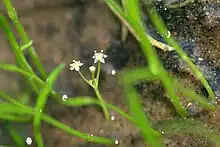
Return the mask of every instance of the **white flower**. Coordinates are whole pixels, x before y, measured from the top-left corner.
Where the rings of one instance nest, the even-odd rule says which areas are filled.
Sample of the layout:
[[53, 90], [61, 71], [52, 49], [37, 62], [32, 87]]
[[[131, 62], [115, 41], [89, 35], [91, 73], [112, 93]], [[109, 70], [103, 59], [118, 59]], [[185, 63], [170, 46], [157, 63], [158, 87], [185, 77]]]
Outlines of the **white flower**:
[[100, 53], [96, 53], [96, 51], [94, 51], [95, 53], [93, 57], [94, 61], [94, 63], [97, 63], [99, 60], [101, 63], [105, 63], [104, 57], [105, 58], [107, 58], [107, 55], [103, 54], [103, 50], [102, 49]]
[[73, 60], [73, 63], [70, 64], [70, 70], [80, 71], [78, 70], [80, 70], [80, 66], [82, 66], [84, 64], [79, 61], [77, 61]]
[[89, 69], [92, 73], [93, 72], [96, 70], [96, 67], [94, 66], [90, 66]]

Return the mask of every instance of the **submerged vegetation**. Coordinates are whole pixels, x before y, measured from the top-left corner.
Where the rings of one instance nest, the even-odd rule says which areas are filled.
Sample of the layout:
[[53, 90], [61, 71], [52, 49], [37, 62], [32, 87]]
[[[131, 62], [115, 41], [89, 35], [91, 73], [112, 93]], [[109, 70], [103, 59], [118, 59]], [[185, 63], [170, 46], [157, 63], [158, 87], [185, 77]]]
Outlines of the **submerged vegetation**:
[[[197, 104], [201, 107], [209, 111], [215, 111], [216, 107], [216, 97], [213, 91], [200, 69], [196, 66], [173, 38], [160, 17], [154, 7], [153, 1], [123, 0], [119, 3], [115, 0], [105, 0], [105, 2], [112, 11], [121, 21], [124, 31], [122, 31], [123, 41], [125, 41], [126, 35], [129, 31], [133, 34], [138, 41], [144, 54], [148, 66], [140, 68], [131, 69], [127, 69], [121, 72], [117, 73], [119, 82], [123, 85], [129, 109], [129, 114], [127, 114], [119, 108], [111, 104], [106, 103], [99, 90], [100, 69], [101, 63], [105, 63], [107, 56], [103, 52], [93, 54], [94, 64], [97, 64], [97, 70], [94, 65], [89, 68], [92, 78], [91, 80], [87, 80], [80, 71], [80, 69], [83, 63], [74, 60], [70, 66], [70, 70], [74, 70], [79, 73], [82, 79], [94, 89], [97, 99], [90, 97], [72, 97], [62, 100], [62, 96], [52, 89], [57, 78], [66, 65], [62, 64], [54, 68], [48, 75], [34, 49], [32, 42], [26, 33], [10, 0], [3, 0], [9, 16], [19, 35], [22, 44], [19, 44], [5, 16], [0, 12], [0, 26], [8, 40], [15, 55], [16, 61], [16, 65], [0, 63], [0, 69], [5, 71], [17, 73], [26, 79], [25, 84], [30, 85], [29, 93], [33, 92], [37, 94], [35, 105], [31, 107], [30, 100], [24, 103], [4, 92], [0, 90], [0, 97], [4, 100], [0, 104], [0, 117], [4, 122], [14, 141], [17, 146], [21, 147], [25, 146], [25, 139], [20, 136], [18, 132], [14, 131], [9, 122], [26, 122], [33, 123], [33, 130], [35, 139], [37, 143], [38, 147], [44, 147], [43, 138], [41, 134], [41, 120], [66, 132], [90, 142], [106, 144], [117, 144], [121, 142], [116, 139], [108, 138], [89, 135], [67, 126], [61, 122], [51, 117], [45, 113], [47, 99], [52, 99], [59, 104], [70, 107], [78, 107], [92, 105], [96, 104], [101, 107], [107, 120], [111, 119], [108, 110], [111, 109], [124, 117], [138, 128], [146, 144], [155, 147], [164, 146], [163, 141], [163, 137], [170, 136], [178, 132], [186, 134], [194, 134], [206, 137], [216, 143], [216, 145], [220, 145], [217, 133], [211, 131], [198, 120], [187, 118], [190, 117], [189, 113], [183, 105], [178, 95], [181, 93], [187, 98]], [[167, 93], [169, 99], [178, 113], [183, 118], [175, 120], [164, 121], [153, 123], [144, 112], [143, 107], [140, 102], [141, 98], [134, 86], [136, 82], [145, 81], [153, 81], [155, 80], [160, 81]], [[154, 46], [166, 51], [175, 51], [179, 56], [188, 66], [192, 72], [205, 88], [208, 94], [208, 98], [201, 96], [191, 89], [186, 87], [174, 77], [171, 76], [162, 65], [155, 50]], [[146, 9], [149, 17], [153, 25], [168, 44], [162, 43], [156, 40], [147, 33], [142, 16], [142, 7]], [[36, 67], [35, 72], [23, 54], [27, 51]], [[188, 0], [184, 5], [189, 4]], [[116, 71], [112, 71], [113, 76]], [[30, 137], [27, 141], [30, 142]]]

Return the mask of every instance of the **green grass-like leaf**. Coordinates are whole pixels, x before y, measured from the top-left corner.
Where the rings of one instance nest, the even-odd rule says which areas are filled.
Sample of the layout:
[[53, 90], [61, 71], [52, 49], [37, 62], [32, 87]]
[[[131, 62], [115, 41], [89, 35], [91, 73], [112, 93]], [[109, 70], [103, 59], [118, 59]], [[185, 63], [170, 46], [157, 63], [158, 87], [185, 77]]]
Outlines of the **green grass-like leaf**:
[[62, 64], [60, 65], [52, 71], [47, 80], [46, 84], [39, 94], [39, 97], [38, 95], [36, 106], [36, 110], [34, 118], [34, 133], [38, 146], [39, 147], [43, 147], [43, 142], [40, 132], [40, 121], [41, 111], [43, 111], [43, 109], [47, 100], [48, 94], [50, 93], [51, 89], [52, 86], [56, 79], [59, 75], [59, 74], [64, 67], [64, 65]]
[[[39, 87], [43, 87], [45, 86], [45, 82], [41, 79], [35, 75], [24, 70], [20, 68], [15, 65], [9, 64], [0, 64], [0, 69], [3, 70], [7, 71], [12, 72], [18, 73], [22, 75], [32, 83], [36, 84], [34, 85], [39, 85]], [[61, 102], [61, 100], [57, 97], [59, 96], [53, 89], [50, 93], [57, 102]], [[36, 86], [30, 85], [34, 87], [31, 87], [34, 88], [35, 92], [39, 92], [38, 88], [35, 87]]]
[[8, 129], [9, 133], [11, 136], [16, 145], [16, 146], [21, 147], [25, 147], [25, 143], [24, 140], [18, 132], [12, 127], [11, 122], [7, 121], [5, 121], [4, 123], [4, 127], [5, 125], [7, 129]]
[[[40, 116], [42, 120], [49, 124], [62, 130], [75, 136], [83, 139], [87, 141], [99, 143], [106, 144], [114, 144], [114, 140], [102, 137], [91, 136], [85, 133], [78, 131], [67, 126], [61, 122], [58, 121], [47, 115], [42, 113]], [[5, 103], [1, 103], [0, 106], [0, 115], [4, 113], [6, 113], [11, 114], [11, 113], [15, 114], [26, 115], [30, 115], [34, 116], [36, 112], [36, 109], [28, 106], [26, 106], [22, 104], [17, 101], [17, 102], [12, 101], [11, 100], [12, 104]], [[13, 99], [13, 98], [9, 96], [5, 93], [9, 99]]]
[[[62, 103], [65, 104], [63, 105], [70, 106], [78, 107], [92, 105], [97, 105], [101, 106], [102, 105], [100, 101], [96, 100], [95, 98], [85, 97], [74, 97], [72, 98], [68, 98], [68, 100]], [[107, 108], [111, 109], [127, 119], [128, 120], [136, 125], [138, 125], [138, 122], [131, 117], [129, 115], [119, 108], [111, 104], [107, 103], [105, 103], [106, 107], [109, 107]], [[160, 136], [158, 132], [156, 131], [153, 132], [155, 136]], [[145, 132], [143, 133], [148, 133], [147, 130], [142, 130]]]
[[214, 131], [209, 129], [209, 128], [204, 126], [203, 122], [200, 121], [195, 119], [175, 119], [177, 120], [173, 120], [161, 121], [155, 124], [155, 128], [162, 130], [164, 132], [164, 136], [169, 137], [174, 135], [183, 134], [191, 134], [203, 136], [215, 142], [217, 146], [220, 146], [220, 139], [219, 141], [220, 136], [216, 134], [218, 133]]
[[182, 49], [180, 46], [173, 38], [170, 34], [170, 33], [167, 29], [162, 19], [158, 14], [152, 3], [145, 5], [152, 23], [159, 32], [163, 37], [168, 44], [172, 46], [183, 61], [186, 62], [191, 70], [195, 75], [201, 82], [203, 84], [207, 91], [211, 99], [213, 100], [215, 99], [215, 95], [212, 89], [208, 83], [206, 79], [198, 67], [194, 64], [193, 63], [188, 56]]
[[[155, 134], [156, 131], [155, 130], [151, 128], [151, 123], [146, 116], [145, 111], [144, 113], [143, 108], [140, 102], [140, 97], [137, 93], [134, 87], [123, 84], [125, 85], [124, 87], [125, 91], [130, 91], [125, 93], [128, 95], [126, 95], [128, 103], [132, 118], [138, 124], [136, 124], [142, 134], [143, 137], [146, 142], [147, 143], [154, 147], [159, 147], [163, 146], [160, 141], [160, 138], [157, 136], [160, 136], [159, 133], [156, 135]], [[146, 132], [148, 133], [145, 133]]]
[[34, 74], [33, 70], [32, 69], [26, 60], [19, 46], [11, 29], [9, 24], [8, 23], [6, 19], [2, 13], [0, 13], [0, 27], [4, 32], [7, 37], [8, 41], [9, 41], [14, 52], [16, 56], [16, 59], [20, 67], [25, 70], [29, 72]]
[[4, 3], [7, 10], [8, 14], [10, 18], [14, 24], [22, 41], [24, 45], [22, 45], [21, 50], [22, 51], [26, 48], [27, 48], [30, 55], [33, 61], [33, 62], [37, 68], [41, 75], [44, 80], [46, 79], [47, 75], [47, 74], [37, 54], [35, 50], [32, 45], [32, 41], [29, 38], [25, 31], [23, 26], [20, 22], [16, 11], [14, 7], [12, 5], [11, 0], [4, 0]]
[[[139, 41], [145, 56], [146, 60], [148, 60], [149, 66], [148, 72], [150, 72], [156, 79], [160, 80], [166, 89], [170, 97], [171, 101], [175, 107], [177, 111], [181, 116], [185, 117], [189, 114], [188, 113], [182, 106], [180, 102], [180, 99], [177, 97], [174, 85], [171, 83], [173, 83], [168, 74], [163, 67], [158, 58], [154, 48], [152, 46], [149, 41], [149, 39], [146, 33], [145, 32], [145, 28], [142, 21], [138, 23], [135, 22], [137, 21], [133, 21], [131, 20], [135, 18], [130, 18], [126, 15], [123, 12], [119, 5], [113, 0], [105, 0], [107, 4], [112, 10], [124, 23], [129, 29], [132, 33], [137, 39]], [[140, 10], [139, 4], [136, 4], [135, 8], [132, 8], [132, 10], [129, 10], [129, 7], [127, 11], [131, 11], [130, 14], [133, 11], [136, 11], [133, 13], [141, 15], [140, 14], [140, 12], [135, 12]], [[134, 0], [136, 3], [139, 1]], [[130, 3], [132, 1], [134, 1], [132, 0], [128, 2]], [[140, 15], [136, 17], [140, 18]], [[134, 2], [133, 5], [135, 4]]]
[[[75, 97], [71, 98], [71, 97], [67, 99], [69, 100], [64, 101], [63, 104], [67, 106], [71, 106], [78, 107], [92, 105], [100, 105], [100, 106], [102, 105], [100, 101], [94, 98], [88, 97]], [[133, 121], [131, 117], [122, 110], [111, 104], [105, 103], [106, 107], [107, 107], [115, 111], [126, 118], [131, 121]]]

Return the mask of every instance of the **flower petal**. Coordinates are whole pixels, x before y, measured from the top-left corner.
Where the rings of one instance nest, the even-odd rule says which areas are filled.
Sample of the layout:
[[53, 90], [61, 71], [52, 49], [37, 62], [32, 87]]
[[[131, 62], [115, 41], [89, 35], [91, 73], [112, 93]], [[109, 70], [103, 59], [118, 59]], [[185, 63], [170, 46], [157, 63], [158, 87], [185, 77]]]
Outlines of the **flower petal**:
[[97, 58], [95, 58], [94, 63], [97, 63], [98, 59], [97, 61]]
[[75, 71], [79, 71], [81, 69], [78, 67], [79, 66], [75, 67]]
[[99, 60], [101, 63], [105, 63], [105, 60], [103, 58]]

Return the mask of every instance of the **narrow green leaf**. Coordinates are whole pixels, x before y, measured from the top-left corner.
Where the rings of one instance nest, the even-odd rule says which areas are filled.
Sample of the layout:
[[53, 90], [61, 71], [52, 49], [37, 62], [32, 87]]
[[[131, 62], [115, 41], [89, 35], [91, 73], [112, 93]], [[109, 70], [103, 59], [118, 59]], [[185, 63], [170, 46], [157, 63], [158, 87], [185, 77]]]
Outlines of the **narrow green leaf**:
[[213, 100], [215, 99], [215, 95], [212, 89], [208, 83], [206, 79], [198, 67], [194, 64], [193, 63], [188, 56], [182, 49], [180, 45], [174, 40], [170, 33], [167, 29], [162, 19], [159, 15], [154, 7], [154, 5], [150, 4], [146, 4], [148, 5], [145, 5], [152, 23], [153, 23], [154, 27], [158, 30], [168, 44], [172, 46], [183, 61], [187, 63], [189, 67], [198, 79], [199, 79], [206, 89], [211, 99]]
[[[145, 29], [142, 23], [144, 22], [134, 24], [136, 22], [131, 20], [128, 16], [127, 18], [126, 16], [118, 5], [114, 0], [106, 0], [106, 2], [108, 5], [119, 18], [123, 20], [125, 24], [130, 30], [134, 35], [140, 43], [141, 46], [149, 65], [149, 72], [162, 82], [162, 83], [166, 89], [170, 97], [171, 101], [174, 105], [177, 111], [182, 117], [186, 117], [188, 114], [188, 112], [184, 109], [180, 103], [180, 99], [176, 96], [175, 88], [172, 84], [172, 81], [160, 62], [155, 51], [149, 41], [149, 37], [146, 34]], [[138, 7], [138, 6], [139, 5], [135, 6]], [[132, 3], [135, 4], [137, 3]]]
[[[71, 128], [60, 122], [47, 115], [42, 113], [42, 115], [40, 116], [42, 120], [52, 125], [53, 126], [58, 128], [75, 136], [86, 140], [87, 141], [99, 143], [108, 144], [114, 144], [114, 140], [105, 138], [103, 137], [89, 136], [88, 134], [80, 132], [76, 130]], [[12, 104], [2, 103], [0, 105], [0, 115], [4, 113], [9, 113], [20, 114], [32, 115], [34, 116], [36, 112], [36, 109], [26, 106], [20, 103], [21, 104], [17, 104], [20, 102], [16, 101], [18, 102], [13, 102], [13, 106]], [[12, 98], [11, 98], [9, 99], [14, 99]]]
[[36, 109], [34, 119], [34, 133], [38, 146], [39, 147], [43, 147], [43, 142], [42, 137], [40, 131], [40, 124], [41, 112], [42, 112], [44, 107], [47, 100], [48, 95], [52, 89], [51, 88], [59, 74], [64, 67], [64, 65], [62, 64], [60, 65], [52, 71], [47, 80], [46, 84], [39, 94], [39, 96], [37, 98]]
[[187, 98], [196, 102], [201, 106], [204, 108], [211, 110], [215, 110], [216, 108], [215, 106], [208, 102], [205, 98], [201, 96], [196, 93], [195, 92], [194, 90], [187, 88], [186, 88], [182, 85], [180, 83], [176, 82], [175, 84], [178, 88], [186, 97]]
[[[119, 81], [124, 82], [127, 84], [135, 84], [136, 82], [146, 80], [146, 81], [151, 80], [155, 80], [158, 78], [154, 78], [156, 77], [152, 75], [147, 69], [147, 67], [142, 67], [144, 68], [127, 69], [126, 69], [121, 73], [119, 75]], [[122, 77], [124, 78], [121, 78]]]
[[5, 18], [2, 14], [1, 12], [0, 15], [0, 28], [2, 28], [9, 41], [16, 56], [16, 58], [18, 62], [19, 66], [21, 66], [21, 68], [30, 72], [34, 74], [33, 70], [32, 69], [26, 60], [22, 52], [21, 51], [19, 46], [11, 29], [10, 26]]
[[28, 42], [28, 43], [21, 46], [21, 51], [25, 51], [23, 50], [30, 48], [31, 45], [32, 47], [33, 41], [32, 40]]
[[[69, 98], [65, 101], [63, 103], [64, 105], [78, 107], [90, 105], [100, 105], [101, 107], [101, 101], [100, 103], [97, 99], [89, 97], [72, 97], [74, 98]], [[133, 121], [131, 117], [122, 110], [111, 104], [105, 103], [106, 107], [108, 107], [113, 110], [115, 111], [126, 118], [131, 121]]]
[[12, 138], [16, 145], [16, 146], [21, 147], [25, 147], [25, 143], [24, 140], [18, 132], [12, 127], [11, 122], [7, 121], [5, 121], [4, 124], [8, 130], [10, 135], [11, 135]]
[[[21, 74], [30, 81], [36, 83], [34, 84], [41, 86], [39, 87], [43, 87], [45, 86], [45, 82], [38, 77], [18, 67], [14, 65], [10, 64], [0, 64], [0, 69], [3, 70], [7, 71], [14, 72]], [[52, 97], [58, 102], [62, 102], [61, 101], [58, 94], [53, 90], [49, 93], [53, 96]], [[38, 93], [38, 89], [36, 89], [36, 87], [32, 85], [36, 93], [37, 91]]]
[[[23, 43], [24, 44], [29, 44], [31, 41], [25, 31], [24, 28], [20, 22], [15, 9], [12, 5], [11, 0], [4, 0], [4, 3], [5, 5], [9, 16], [13, 22]], [[37, 68], [37, 69], [40, 73], [44, 81], [46, 79], [47, 75], [47, 74], [37, 54], [35, 50], [32, 45], [29, 45], [27, 48], [30, 55], [32, 59], [32, 60]], [[23, 50], [22, 48], [21, 50]]]
[[23, 115], [23, 116], [14, 115], [10, 114], [1, 114], [0, 117], [0, 119], [5, 120], [9, 120], [15, 122], [29, 122], [32, 118], [33, 117]]
[[154, 127], [158, 129], [163, 131], [164, 132], [164, 136], [168, 136], [167, 137], [174, 135], [177, 135], [181, 133], [187, 134], [191, 134], [203, 136], [215, 142], [217, 146], [220, 146], [220, 139], [219, 141], [220, 136], [216, 134], [218, 133], [214, 131], [205, 126], [201, 121], [194, 119], [177, 119], [175, 120], [161, 121], [155, 124]]
[[127, 10], [126, 13], [127, 11], [127, 16], [128, 16], [130, 20], [136, 24], [139, 24], [141, 21], [141, 12], [139, 6], [140, 8], [139, 4], [139, 0], [125, 0], [123, 1], [124, 5], [124, 8], [125, 6]]
[[23, 107], [23, 105], [19, 103], [19, 102], [15, 100], [5, 93], [4, 92], [0, 92], [0, 97], [9, 102], [17, 106], [22, 107]]
[[25, 108], [22, 108], [11, 104], [5, 103], [0, 103], [0, 114], [9, 113], [17, 114], [22, 115], [28, 114], [27, 113], [26, 111], [29, 109]]
[[[140, 129], [140, 131], [146, 142], [147, 143], [151, 146], [154, 147], [162, 147], [161, 139], [159, 134], [155, 135], [156, 131], [155, 130], [151, 128], [151, 124], [146, 115], [144, 111], [143, 112], [143, 107], [140, 102], [140, 98], [135, 89], [136, 88], [126, 85], [125, 87], [126, 95], [129, 107], [130, 113], [131, 111], [132, 119], [138, 124], [136, 124]], [[146, 132], [148, 133], [145, 133]]]

